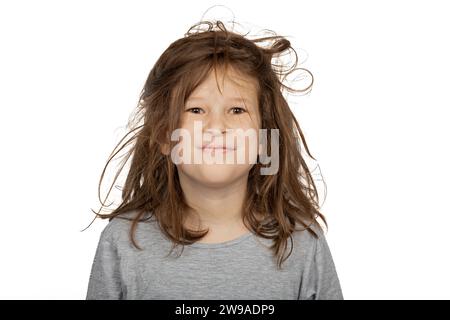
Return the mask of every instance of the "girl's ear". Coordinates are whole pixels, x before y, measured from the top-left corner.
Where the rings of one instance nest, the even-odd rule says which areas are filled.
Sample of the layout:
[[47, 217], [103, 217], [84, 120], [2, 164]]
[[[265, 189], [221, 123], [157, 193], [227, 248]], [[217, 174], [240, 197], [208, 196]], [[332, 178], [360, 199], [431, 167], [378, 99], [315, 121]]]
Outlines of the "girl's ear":
[[170, 144], [166, 141], [168, 141], [168, 137], [161, 137], [162, 143], [160, 145], [160, 149], [161, 153], [167, 156], [168, 155], [170, 155]]
[[168, 144], [165, 143], [161, 145], [160, 150], [161, 148], [161, 153], [167, 156], [170, 154], [170, 148]]
[[261, 144], [259, 144], [258, 147], [258, 156], [261, 156], [262, 150], [263, 149], [263, 145]]

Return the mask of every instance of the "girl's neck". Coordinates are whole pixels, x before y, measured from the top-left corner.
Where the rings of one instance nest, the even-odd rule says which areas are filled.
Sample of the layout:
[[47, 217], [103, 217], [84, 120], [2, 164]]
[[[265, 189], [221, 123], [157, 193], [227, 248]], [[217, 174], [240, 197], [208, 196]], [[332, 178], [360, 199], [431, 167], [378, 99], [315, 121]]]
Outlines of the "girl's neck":
[[197, 214], [191, 211], [186, 213], [188, 223], [198, 226], [199, 224], [203, 227], [211, 227], [217, 230], [227, 229], [233, 226], [240, 228], [242, 227], [242, 222], [243, 206], [247, 190], [247, 176], [241, 178], [225, 186], [205, 186], [198, 183], [194, 180], [181, 174], [180, 176], [180, 183], [187, 203], [195, 209]]

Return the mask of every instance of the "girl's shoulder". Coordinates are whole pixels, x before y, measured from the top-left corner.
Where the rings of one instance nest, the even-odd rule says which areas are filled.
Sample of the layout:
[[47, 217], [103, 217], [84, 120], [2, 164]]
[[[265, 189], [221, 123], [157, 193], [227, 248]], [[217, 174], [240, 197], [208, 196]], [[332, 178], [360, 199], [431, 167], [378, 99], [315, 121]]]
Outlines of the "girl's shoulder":
[[324, 235], [324, 230], [317, 220], [315, 220], [315, 221], [307, 226], [301, 225], [297, 222], [296, 225], [294, 233], [296, 236], [300, 237], [313, 238], [311, 237], [317, 238], [312, 235], [311, 231], [315, 233], [318, 237], [323, 237]]
[[296, 224], [295, 230], [292, 234], [293, 242], [303, 248], [307, 248], [310, 250], [315, 250], [316, 246], [321, 242], [326, 241], [324, 230], [322, 226], [316, 221], [310, 225], [308, 229], [304, 225]]
[[[134, 209], [133, 211], [122, 213], [115, 217], [111, 219], [108, 223], [104, 228], [101, 234], [101, 238], [112, 243], [116, 243], [120, 241], [129, 237], [128, 235], [134, 219], [137, 217], [138, 211]], [[147, 212], [139, 219], [136, 230], [137, 231], [143, 227], [148, 227], [149, 225], [153, 225], [156, 221], [153, 215]], [[145, 224], [145, 226], [142, 225]]]

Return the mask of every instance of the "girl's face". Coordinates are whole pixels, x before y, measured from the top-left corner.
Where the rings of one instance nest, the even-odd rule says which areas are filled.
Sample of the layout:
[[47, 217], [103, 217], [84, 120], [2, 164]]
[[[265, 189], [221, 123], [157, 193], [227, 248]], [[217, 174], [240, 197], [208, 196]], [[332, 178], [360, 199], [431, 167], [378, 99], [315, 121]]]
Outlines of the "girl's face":
[[[224, 186], [241, 178], [247, 178], [249, 171], [256, 162], [258, 153], [258, 137], [261, 119], [259, 112], [256, 80], [237, 73], [230, 67], [222, 82], [222, 69], [217, 70], [217, 82], [212, 70], [205, 81], [198, 86], [188, 98], [182, 111], [180, 122], [182, 131], [188, 134], [189, 139], [181, 133], [176, 154], [190, 161], [177, 164], [178, 173], [206, 186]], [[222, 94], [217, 88], [218, 81]], [[173, 155], [175, 150], [171, 150]]]

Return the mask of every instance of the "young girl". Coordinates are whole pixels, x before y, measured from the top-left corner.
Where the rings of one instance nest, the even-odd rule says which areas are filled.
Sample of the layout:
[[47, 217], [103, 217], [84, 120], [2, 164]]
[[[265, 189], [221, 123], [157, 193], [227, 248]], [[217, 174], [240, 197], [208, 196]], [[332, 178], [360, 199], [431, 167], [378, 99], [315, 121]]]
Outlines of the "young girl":
[[[132, 160], [122, 193], [122, 202], [111, 214], [95, 214], [110, 221], [101, 233], [88, 284], [87, 299], [344, 299], [330, 250], [318, 219], [327, 220], [319, 211], [317, 191], [310, 172], [302, 156], [300, 139], [311, 157], [299, 125], [282, 94], [282, 88], [292, 89], [283, 84], [280, 77], [284, 72], [271, 60], [292, 47], [288, 40], [280, 36], [251, 39], [227, 29], [221, 21], [194, 24], [181, 39], [172, 43], [160, 57], [151, 71], [142, 91], [136, 119], [143, 122], [130, 131], [133, 135], [126, 144], [133, 143], [128, 155]], [[269, 134], [268, 152], [264, 150], [266, 138], [262, 135], [243, 136], [242, 132], [262, 132]], [[265, 41], [272, 43], [267, 48], [257, 44]], [[244, 161], [237, 163], [223, 160], [236, 160], [241, 155]], [[202, 161], [195, 161], [199, 153]]]

